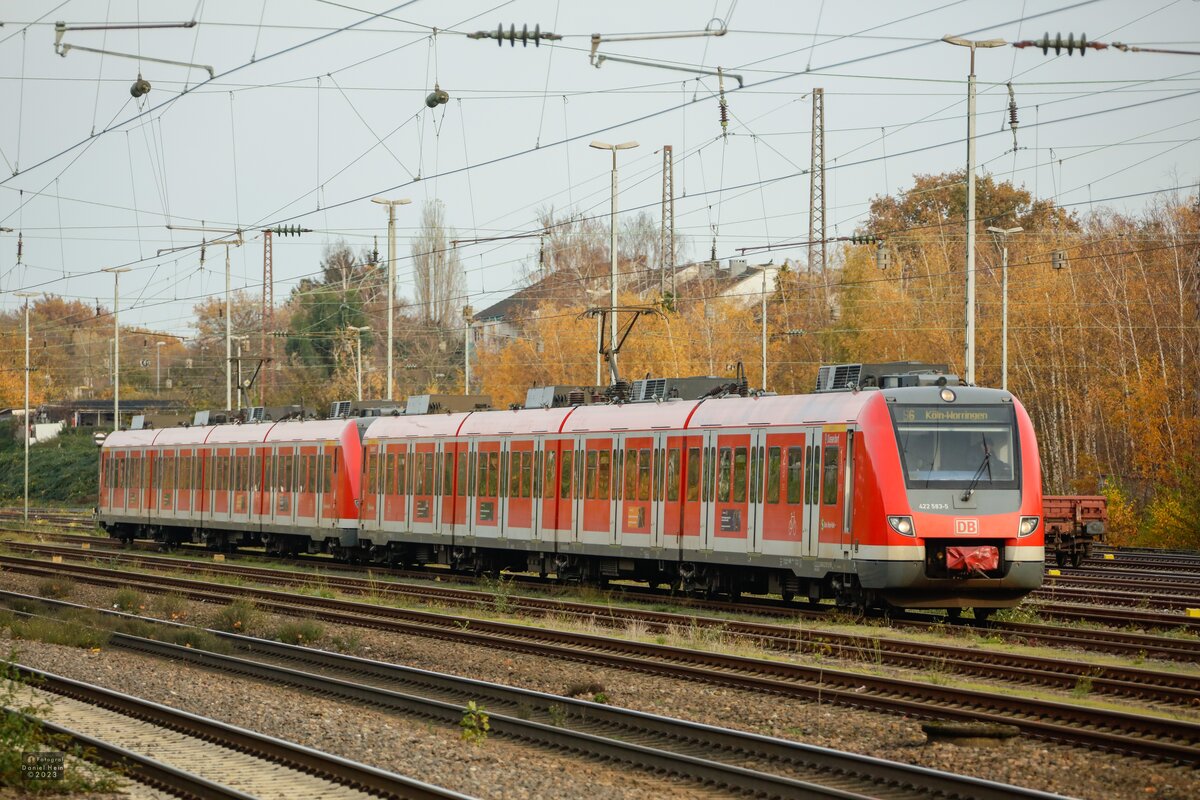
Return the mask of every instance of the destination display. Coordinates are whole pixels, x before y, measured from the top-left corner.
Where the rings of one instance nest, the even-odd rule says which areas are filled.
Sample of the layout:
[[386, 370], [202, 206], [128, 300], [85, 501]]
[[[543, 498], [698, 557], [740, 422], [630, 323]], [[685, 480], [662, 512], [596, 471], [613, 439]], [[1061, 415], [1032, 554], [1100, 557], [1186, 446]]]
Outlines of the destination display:
[[1012, 421], [1012, 409], [1006, 406], [949, 407], [945, 406], [904, 406], [892, 408], [893, 415], [897, 423], [1008, 423]]

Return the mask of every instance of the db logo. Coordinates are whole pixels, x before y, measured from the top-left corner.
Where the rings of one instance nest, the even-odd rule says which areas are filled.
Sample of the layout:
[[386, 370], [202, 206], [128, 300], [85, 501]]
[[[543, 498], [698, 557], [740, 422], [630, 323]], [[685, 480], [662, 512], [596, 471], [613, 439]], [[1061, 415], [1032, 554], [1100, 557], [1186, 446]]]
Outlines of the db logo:
[[975, 519], [954, 519], [954, 531], [956, 535], [978, 535], [978, 521]]

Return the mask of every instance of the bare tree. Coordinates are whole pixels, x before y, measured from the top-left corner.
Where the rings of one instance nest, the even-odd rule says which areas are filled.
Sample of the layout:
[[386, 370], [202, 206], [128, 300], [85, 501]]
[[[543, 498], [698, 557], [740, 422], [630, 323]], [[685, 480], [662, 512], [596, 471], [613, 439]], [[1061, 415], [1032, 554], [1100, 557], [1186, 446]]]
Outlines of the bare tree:
[[466, 301], [466, 286], [464, 270], [457, 250], [451, 248], [449, 243], [456, 233], [447, 227], [445, 216], [445, 206], [439, 199], [425, 203], [422, 214], [421, 228], [412, 245], [416, 310], [421, 320], [447, 326], [457, 317], [459, 307]]

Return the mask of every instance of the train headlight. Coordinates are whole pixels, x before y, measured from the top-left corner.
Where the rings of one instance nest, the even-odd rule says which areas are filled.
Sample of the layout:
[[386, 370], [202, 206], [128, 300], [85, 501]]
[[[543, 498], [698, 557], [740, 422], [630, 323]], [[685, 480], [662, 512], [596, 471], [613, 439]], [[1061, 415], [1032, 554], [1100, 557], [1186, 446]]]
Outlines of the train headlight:
[[954, 402], [956, 398], [956, 394], [951, 388], [943, 387], [940, 392], [941, 399], [946, 402]]
[[1019, 537], [1025, 537], [1031, 535], [1037, 530], [1040, 522], [1040, 518], [1036, 516], [1023, 516], [1020, 521], [1019, 530]]
[[899, 534], [907, 536], [915, 536], [913, 522], [911, 516], [887, 516], [889, 526]]

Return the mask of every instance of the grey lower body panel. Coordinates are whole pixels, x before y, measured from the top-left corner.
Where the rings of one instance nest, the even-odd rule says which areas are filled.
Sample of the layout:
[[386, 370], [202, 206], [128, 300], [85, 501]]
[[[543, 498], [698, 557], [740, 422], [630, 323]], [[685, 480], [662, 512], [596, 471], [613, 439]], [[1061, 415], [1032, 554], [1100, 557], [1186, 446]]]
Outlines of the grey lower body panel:
[[1017, 605], [1023, 597], [1041, 585], [1043, 577], [1043, 563], [1031, 561], [1005, 561], [1002, 578], [932, 578], [927, 576], [925, 563], [918, 561], [859, 561], [858, 574], [863, 588], [877, 591], [892, 605], [914, 608], [968, 607], [976, 605], [995, 607], [1008, 607]]

